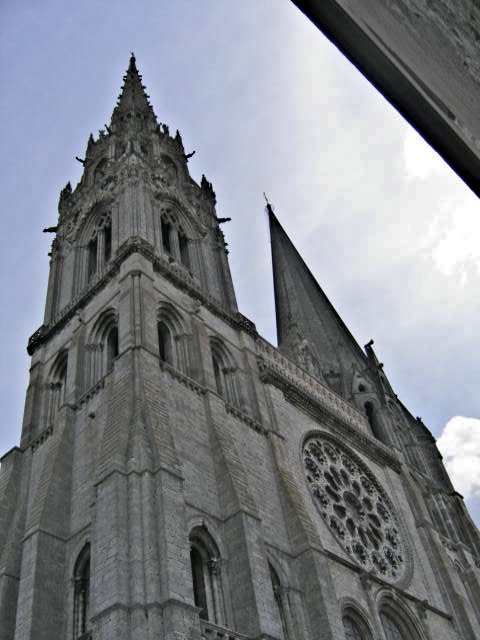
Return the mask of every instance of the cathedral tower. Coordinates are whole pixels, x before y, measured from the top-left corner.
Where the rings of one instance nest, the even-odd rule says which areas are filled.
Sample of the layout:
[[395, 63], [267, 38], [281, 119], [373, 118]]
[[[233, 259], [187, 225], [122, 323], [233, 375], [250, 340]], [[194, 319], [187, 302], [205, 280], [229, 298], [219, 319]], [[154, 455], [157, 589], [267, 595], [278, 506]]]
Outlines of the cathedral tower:
[[82, 178], [74, 190], [68, 183], [61, 193], [53, 243], [44, 322], [27, 343], [32, 360], [20, 446], [2, 456], [0, 476], [0, 640], [129, 640], [228, 639], [299, 640], [328, 639], [381, 640], [473, 639], [480, 624], [479, 538], [459, 495], [454, 492], [429, 431], [396, 397], [370, 343], [362, 351], [308, 270], [269, 206], [279, 349], [268, 343], [238, 311], [212, 185], [203, 177], [200, 186], [190, 176], [180, 134], [171, 137], [167, 124], [158, 124], [132, 56], [109, 127], [88, 141]]

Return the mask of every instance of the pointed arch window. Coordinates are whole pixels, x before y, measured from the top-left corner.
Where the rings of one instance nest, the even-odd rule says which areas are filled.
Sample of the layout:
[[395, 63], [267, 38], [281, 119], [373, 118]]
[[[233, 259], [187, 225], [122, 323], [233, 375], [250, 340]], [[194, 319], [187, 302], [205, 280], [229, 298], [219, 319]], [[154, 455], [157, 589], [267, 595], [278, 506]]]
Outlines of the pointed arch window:
[[180, 229], [178, 239], [179, 237], [179, 243], [180, 259], [183, 264], [189, 271], [191, 267], [189, 251], [189, 245], [188, 240], [185, 234]]
[[74, 592], [73, 631], [73, 636], [74, 640], [85, 640], [90, 637], [89, 633], [90, 629], [90, 547], [88, 543], [80, 553], [74, 568]]
[[88, 245], [88, 281], [90, 281], [97, 271], [97, 259], [98, 243], [98, 239], [96, 235], [95, 237], [91, 239]]
[[212, 362], [215, 384], [215, 388], [218, 394], [223, 397], [226, 402], [235, 406], [240, 406], [240, 397], [237, 370], [233, 358], [230, 353], [220, 340], [215, 338], [211, 340], [211, 348]]
[[159, 217], [159, 227], [156, 232], [159, 237], [160, 250], [169, 260], [181, 265], [191, 274], [192, 270], [192, 256], [191, 243], [188, 234], [180, 223], [179, 218], [179, 213], [169, 206], [164, 206]]
[[108, 222], [104, 229], [104, 262], [106, 263], [110, 261], [112, 252], [112, 235], [111, 224], [112, 223]]
[[385, 436], [383, 426], [377, 410], [372, 402], [368, 401], [364, 405], [365, 414], [369, 423], [372, 433], [376, 438], [385, 443]]
[[88, 358], [88, 364], [86, 384], [87, 388], [89, 388], [98, 382], [113, 369], [115, 359], [118, 355], [119, 351], [119, 338], [117, 321], [114, 310], [110, 310], [102, 314], [92, 332], [90, 340], [86, 347]]
[[161, 223], [161, 227], [162, 245], [165, 252], [170, 255], [172, 253], [171, 232], [172, 227], [170, 222], [163, 217], [162, 216]]
[[348, 615], [343, 616], [343, 623], [345, 634], [346, 640], [364, 640], [364, 637], [358, 625], [354, 619]]
[[111, 260], [112, 254], [112, 234], [111, 217], [110, 213], [100, 213], [92, 210], [89, 217], [89, 221], [87, 227], [84, 231], [85, 251], [80, 263], [79, 280], [80, 286], [87, 284], [98, 274], [102, 271], [107, 263]]
[[385, 634], [387, 640], [406, 640], [403, 635], [396, 623], [391, 616], [384, 612], [380, 612], [380, 617]]
[[208, 610], [206, 589], [205, 580], [205, 563], [201, 553], [197, 546], [191, 546], [190, 555], [192, 575], [194, 598], [195, 605], [200, 608], [199, 615], [201, 619], [208, 620]]
[[284, 640], [288, 640], [287, 612], [288, 604], [286, 600], [286, 594], [283, 588], [277, 573], [270, 563], [268, 563], [269, 570], [272, 587], [275, 600], [282, 629]]
[[58, 411], [65, 401], [67, 372], [68, 354], [65, 350], [57, 358], [51, 370], [47, 384], [46, 426], [51, 426], [54, 422]]
[[158, 352], [161, 365], [165, 363], [189, 376], [191, 375], [191, 354], [192, 342], [190, 333], [186, 332], [184, 319], [174, 306], [166, 302], [161, 304], [158, 310], [157, 318]]
[[118, 330], [116, 324], [109, 329], [106, 340], [106, 363], [105, 369], [107, 373], [112, 370], [113, 366], [114, 360], [118, 355]]
[[168, 326], [163, 321], [159, 321], [158, 326], [159, 355], [162, 362], [165, 362], [173, 366], [173, 360], [172, 335], [170, 330]]
[[221, 566], [218, 548], [205, 527], [197, 527], [190, 533], [190, 556], [194, 597], [195, 604], [199, 609], [200, 618], [221, 626], [225, 624], [224, 607], [222, 588]]
[[343, 615], [342, 619], [346, 640], [371, 640], [372, 636], [364, 617], [356, 610], [358, 609], [349, 606]]

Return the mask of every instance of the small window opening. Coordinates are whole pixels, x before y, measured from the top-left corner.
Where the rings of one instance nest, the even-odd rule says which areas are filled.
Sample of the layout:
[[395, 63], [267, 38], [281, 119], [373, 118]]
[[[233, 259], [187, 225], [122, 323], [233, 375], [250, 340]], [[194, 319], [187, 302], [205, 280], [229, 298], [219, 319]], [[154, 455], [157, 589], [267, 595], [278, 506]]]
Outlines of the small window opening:
[[208, 612], [206, 591], [204, 573], [204, 562], [200, 552], [196, 547], [192, 547], [190, 552], [194, 598], [195, 605], [201, 609], [199, 615], [201, 619], [208, 620]]
[[269, 563], [269, 569], [272, 586], [275, 600], [277, 607], [280, 620], [282, 628], [284, 640], [288, 640], [287, 625], [286, 620], [285, 609], [283, 599], [283, 592], [280, 580], [277, 573]]
[[169, 364], [173, 364], [172, 343], [172, 338], [171, 333], [168, 327], [162, 322], [158, 322], [158, 329], [159, 351], [160, 358], [163, 362], [167, 362]]
[[111, 259], [112, 239], [111, 226], [109, 225], [104, 228], [104, 262], [107, 263]]
[[118, 330], [116, 326], [109, 331], [107, 338], [106, 350], [107, 348], [106, 357], [106, 372], [109, 372], [113, 367], [114, 360], [118, 355]]
[[75, 640], [80, 640], [89, 630], [89, 619], [90, 615], [89, 611], [90, 605], [90, 549], [88, 544], [77, 561], [74, 573], [74, 636]]
[[97, 243], [98, 245], [97, 236], [89, 242], [88, 249], [88, 280], [90, 280], [97, 270]]
[[383, 612], [380, 612], [380, 617], [385, 634], [387, 640], [404, 640], [404, 636], [397, 625], [391, 617], [387, 614]]
[[217, 393], [223, 397], [225, 393], [224, 386], [223, 374], [220, 368], [220, 364], [215, 356], [212, 360], [215, 379]]
[[179, 244], [181, 263], [189, 269], [190, 269], [190, 260], [188, 244], [188, 239], [183, 233], [179, 233]]
[[162, 241], [163, 247], [166, 253], [171, 254], [171, 240], [170, 242], [171, 225], [167, 220], [162, 219], [161, 223], [161, 227]]
[[347, 640], [364, 640], [361, 632], [356, 622], [349, 616], [347, 615], [343, 617], [343, 623], [346, 639]]

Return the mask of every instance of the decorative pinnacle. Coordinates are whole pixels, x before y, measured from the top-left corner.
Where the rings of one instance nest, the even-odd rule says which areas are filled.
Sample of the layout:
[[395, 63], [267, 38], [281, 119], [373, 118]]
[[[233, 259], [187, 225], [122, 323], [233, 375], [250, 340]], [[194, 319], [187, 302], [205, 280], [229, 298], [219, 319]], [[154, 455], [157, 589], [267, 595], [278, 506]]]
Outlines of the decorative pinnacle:
[[137, 125], [143, 126], [148, 122], [150, 127], [152, 123], [156, 128], [157, 124], [154, 112], [148, 100], [148, 96], [145, 92], [145, 88], [142, 84], [142, 76], [140, 75], [136, 66], [136, 61], [133, 51], [131, 55], [128, 68], [124, 77], [124, 81], [121, 92], [118, 98], [117, 103], [112, 115], [112, 119], [110, 127], [117, 125], [121, 127], [125, 126], [128, 119], [132, 122], [137, 121]]

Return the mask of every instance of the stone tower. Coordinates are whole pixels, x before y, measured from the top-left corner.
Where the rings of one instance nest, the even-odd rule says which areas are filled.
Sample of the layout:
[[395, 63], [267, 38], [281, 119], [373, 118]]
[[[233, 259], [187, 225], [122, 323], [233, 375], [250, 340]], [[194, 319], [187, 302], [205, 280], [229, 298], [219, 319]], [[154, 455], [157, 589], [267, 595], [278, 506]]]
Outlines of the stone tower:
[[158, 640], [162, 639], [367, 640], [473, 640], [480, 625], [479, 538], [461, 499], [450, 483], [430, 432], [396, 398], [370, 343], [361, 350], [302, 261], [269, 206], [279, 349], [260, 338], [253, 324], [238, 312], [212, 186], [203, 176], [200, 186], [191, 179], [181, 138], [157, 123], [132, 56], [109, 128], [88, 140], [82, 179], [73, 191], [69, 183], [61, 192], [43, 325], [31, 337], [28, 347], [32, 360], [20, 446], [2, 457], [0, 479], [0, 640]]

